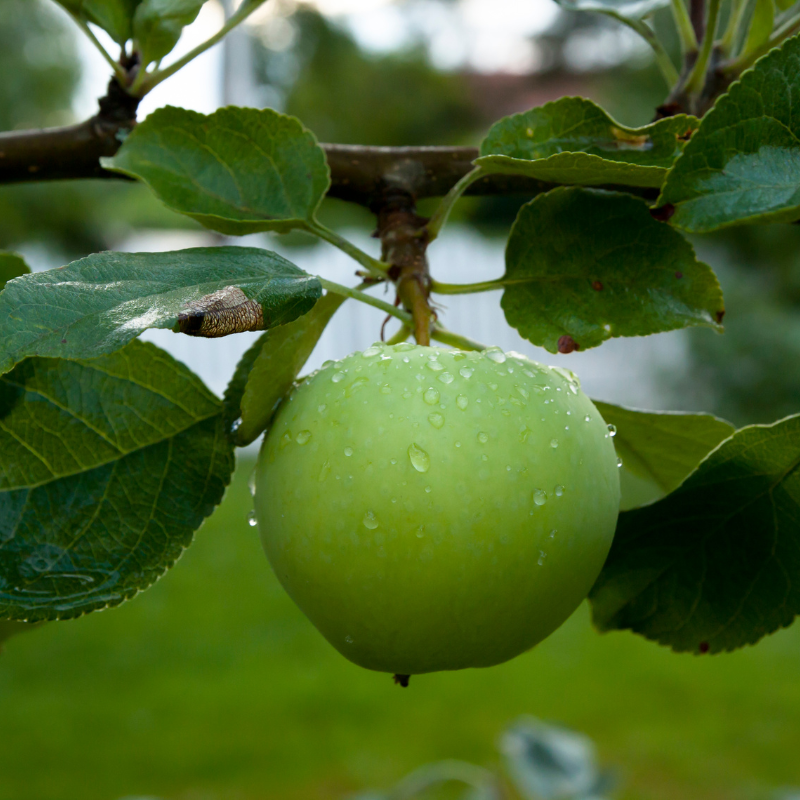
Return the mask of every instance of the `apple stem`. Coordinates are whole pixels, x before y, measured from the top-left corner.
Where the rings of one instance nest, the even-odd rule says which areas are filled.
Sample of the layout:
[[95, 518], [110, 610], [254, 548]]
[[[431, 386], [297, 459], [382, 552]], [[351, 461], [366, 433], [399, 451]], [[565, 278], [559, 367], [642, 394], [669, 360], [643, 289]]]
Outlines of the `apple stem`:
[[394, 683], [404, 688], [408, 688], [410, 677], [410, 675], [405, 675], [395, 674], [393, 677]]
[[414, 198], [406, 191], [395, 191], [385, 197], [377, 210], [378, 222], [376, 235], [382, 242], [382, 260], [391, 265], [388, 274], [396, 284], [397, 296], [403, 307], [412, 315], [414, 336], [418, 344], [429, 346], [431, 339], [431, 329], [436, 316], [429, 302], [431, 281], [426, 254], [428, 236], [426, 227], [428, 220], [416, 214]]

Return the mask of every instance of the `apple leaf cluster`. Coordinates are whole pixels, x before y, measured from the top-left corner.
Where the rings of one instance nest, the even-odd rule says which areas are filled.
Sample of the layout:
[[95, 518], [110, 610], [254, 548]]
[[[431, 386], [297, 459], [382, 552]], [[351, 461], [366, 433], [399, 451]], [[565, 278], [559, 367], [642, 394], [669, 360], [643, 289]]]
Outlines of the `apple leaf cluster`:
[[[0, 619], [25, 622], [64, 619], [120, 603], [149, 586], [172, 565], [225, 492], [236, 450], [267, 431], [327, 324], [348, 297], [377, 306], [400, 320], [395, 344], [420, 331], [466, 351], [483, 347], [425, 317], [402, 292], [389, 247], [377, 259], [322, 225], [315, 214], [332, 185], [326, 152], [299, 120], [268, 109], [225, 108], [208, 115], [162, 107], [136, 126], [104, 168], [144, 182], [167, 207], [225, 235], [303, 230], [352, 255], [365, 282], [349, 288], [308, 273], [270, 250], [231, 246], [162, 253], [98, 253], [49, 272], [31, 274], [21, 257], [0, 252]], [[436, 238], [456, 201], [474, 184], [493, 175], [523, 176], [538, 186], [509, 231], [504, 277], [478, 284], [445, 284], [431, 278], [433, 296], [500, 289], [507, 322], [532, 344], [563, 353], [594, 348], [612, 337], [641, 336], [697, 325], [721, 332], [725, 301], [713, 269], [699, 261], [684, 234], [709, 232], [732, 225], [800, 220], [800, 127], [793, 111], [800, 92], [800, 38], [790, 38], [800, 24], [789, 9], [757, 8], [749, 21], [734, 13], [715, 45], [718, 3], [710, 3], [709, 33], [698, 42], [681, 0], [671, 3], [689, 68], [673, 85], [670, 99], [696, 113], [671, 114], [640, 128], [625, 127], [588, 99], [568, 97], [498, 121], [483, 140], [471, 171], [454, 185], [417, 233], [426, 243]], [[791, 622], [800, 610], [800, 476], [800, 416], [739, 430], [709, 415], [653, 413], [598, 403], [605, 421], [615, 426], [622, 467], [622, 509], [611, 554], [589, 598], [600, 629], [629, 629], [682, 652], [716, 652], [742, 647]], [[99, 26], [124, 48], [114, 72], [138, 98], [182, 65], [160, 66], [202, 6], [201, 0], [57, 0], [88, 33]], [[136, 336], [151, 327], [204, 338], [264, 330], [238, 366], [223, 400], [214, 397], [188, 369]], [[662, 1], [583, 0], [562, 6], [605, 13], [629, 25], [651, 43], [667, 80], [675, 72], [646, 21]], [[721, 92], [708, 110], [702, 89], [712, 62]], [[371, 287], [397, 283], [398, 308], [369, 293]], [[241, 21], [261, 3], [244, 0], [227, 27]], [[136, 57], [141, 68], [133, 77], [124, 71], [123, 61]]]

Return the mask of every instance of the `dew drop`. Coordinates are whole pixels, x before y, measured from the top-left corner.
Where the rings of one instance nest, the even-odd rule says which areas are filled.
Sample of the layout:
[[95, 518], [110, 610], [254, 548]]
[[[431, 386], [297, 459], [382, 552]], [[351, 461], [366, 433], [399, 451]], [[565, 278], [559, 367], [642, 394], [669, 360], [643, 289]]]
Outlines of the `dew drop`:
[[557, 533], [557, 531], [558, 530], [554, 529], [550, 531], [549, 537], [550, 539], [554, 539]]
[[464, 366], [459, 369], [459, 374], [466, 379], [470, 378], [474, 372], [474, 368]]
[[411, 344], [407, 342], [403, 342], [396, 345], [395, 344], [393, 349], [397, 352], [404, 352], [409, 351], [414, 349], [415, 345]]
[[557, 439], [553, 438], [550, 442], [550, 446], [554, 449], [558, 447], [559, 443]]
[[519, 439], [522, 443], [526, 442], [530, 435], [532, 431], [526, 426], [522, 428], [519, 434]]
[[352, 447], [348, 446], [346, 447], [345, 447], [343, 452], [346, 457], [348, 457], [352, 456], [354, 451]]
[[373, 511], [369, 510], [365, 512], [365, 513], [362, 519], [362, 523], [368, 530], [373, 530], [379, 527], [379, 523]]
[[426, 473], [430, 467], [430, 459], [428, 453], [413, 442], [408, 449], [408, 453], [411, 463], [415, 470], [421, 473]]
[[608, 426], [608, 431], [610, 436], [613, 437], [617, 434], [617, 429], [615, 425], [611, 424], [609, 425]]
[[463, 395], [459, 395], [456, 400], [456, 404], [459, 409], [464, 410], [467, 408], [469, 402], [467, 397]]
[[456, 441], [455, 443], [455, 447], [458, 448], [462, 447], [461, 446], [461, 442], [460, 441]]
[[318, 407], [318, 413], [324, 413], [327, 409], [327, 405], [325, 404], [320, 404]]
[[304, 445], [311, 439], [312, 435], [309, 430], [303, 430], [296, 435], [295, 440], [298, 445]]
[[257, 524], [257, 520], [256, 516], [255, 511], [250, 511], [247, 517], [247, 522], [250, 527], [255, 527]]
[[349, 397], [364, 387], [368, 383], [368, 379], [365, 377], [360, 377], [353, 381], [353, 383], [349, 385], [345, 391], [345, 395]]
[[454, 379], [453, 375], [449, 372], [444, 372], [438, 376], [438, 380], [445, 384], [450, 384]]
[[428, 369], [437, 372], [444, 370], [444, 366], [437, 361], [428, 361], [426, 365]]
[[354, 641], [352, 637], [348, 635], [348, 636], [345, 637], [345, 642], [349, 644], [352, 644]]
[[555, 496], [559, 497], [563, 496], [564, 491], [564, 487], [561, 485], [556, 485], [554, 490]]
[[539, 552], [540, 554], [537, 562], [539, 566], [543, 565], [547, 555], [545, 551], [540, 550]]
[[488, 457], [486, 454], [482, 454], [481, 459], [481, 460], [485, 462], [488, 461]]
[[440, 398], [439, 392], [435, 388], [431, 387], [424, 392], [423, 397], [424, 402], [429, 405], [434, 405], [438, 403]]
[[459, 351], [453, 351], [452, 356], [454, 361], [459, 361], [464, 359], [467, 357], [465, 352]]
[[527, 400], [530, 397], [530, 393], [525, 388], [518, 386], [514, 387], [522, 397]]
[[280, 443], [280, 448], [283, 449], [290, 444], [291, 444], [292, 440], [290, 433], [286, 432], [281, 438]]
[[574, 383], [569, 383], [569, 388], [571, 392], [575, 395], [579, 394], [578, 393], [578, 389]]
[[489, 439], [489, 435], [484, 432], [479, 432], [477, 436], [479, 442], [482, 443], [487, 443]]
[[547, 493], [542, 489], [536, 489], [533, 494], [533, 501], [537, 506], [541, 506], [545, 504], [547, 500]]
[[397, 464], [397, 460], [396, 458], [393, 458], [389, 460], [392, 465], [396, 465]]
[[489, 383], [488, 385], [489, 387], [492, 391], [496, 391], [498, 388], [498, 384], [496, 383]]
[[390, 394], [391, 392], [391, 387], [387, 384], [383, 386], [382, 386], [380, 390], [382, 394]]
[[250, 477], [248, 481], [248, 488], [250, 492], [251, 496], [255, 496], [256, 490], [256, 476], [254, 471]]
[[417, 530], [416, 533], [416, 537], [419, 538], [423, 538], [424, 536], [424, 526], [420, 525]]
[[622, 458], [618, 457], [617, 460], [616, 464], [618, 468], [621, 468], [623, 466], [623, 462]]
[[381, 348], [373, 345], [362, 352], [362, 357], [369, 358], [377, 355], [381, 353]]
[[322, 466], [319, 475], [318, 479], [320, 483], [325, 481], [329, 474], [331, 469], [331, 465], [329, 461], [325, 461]]
[[445, 422], [443, 415], [436, 413], [432, 413], [428, 415], [428, 420], [433, 427], [438, 429], [442, 428]]
[[341, 382], [345, 377], [344, 373], [340, 371], [338, 371], [332, 375], [331, 381], [335, 383]]
[[591, 419], [590, 415], [586, 415], [584, 419], [585, 422], [587, 423], [591, 421]]
[[404, 356], [402, 360], [403, 360], [404, 363], [410, 363], [410, 359], [408, 356]]
[[428, 493], [429, 493], [432, 491], [432, 487], [430, 486], [426, 486], [425, 488], [425, 492]]
[[488, 348], [484, 353], [487, 358], [496, 363], [504, 363], [506, 360], [506, 356], [500, 348]]

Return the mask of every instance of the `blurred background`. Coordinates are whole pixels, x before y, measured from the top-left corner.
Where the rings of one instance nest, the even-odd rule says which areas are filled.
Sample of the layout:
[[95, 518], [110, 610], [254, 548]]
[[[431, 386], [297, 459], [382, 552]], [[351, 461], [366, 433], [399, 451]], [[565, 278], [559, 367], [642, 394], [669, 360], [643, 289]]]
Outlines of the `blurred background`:
[[[285, 596], [272, 575], [247, 517], [251, 504], [246, 485], [256, 450], [242, 452], [236, 478], [221, 508], [199, 533], [196, 543], [163, 582], [121, 609], [43, 628], [11, 640], [0, 658], [0, 800], [104, 800], [145, 795], [180, 800], [279, 800], [343, 798], [369, 787], [386, 787], [423, 763], [452, 757], [494, 767], [497, 738], [508, 723], [523, 713], [562, 723], [595, 739], [602, 762], [618, 767], [621, 799], [759, 800], [800, 782], [800, 626], [780, 632], [753, 648], [718, 657], [678, 656], [629, 634], [596, 635], [585, 607], [537, 649], [497, 668], [416, 677], [407, 691], [348, 663], [328, 646]], [[495, 119], [567, 95], [588, 95], [628, 126], [648, 123], [665, 90], [647, 50], [629, 31], [604, 18], [563, 13], [549, 0], [270, 0], [244, 27], [145, 98], [140, 117], [167, 103], [209, 112], [226, 103], [273, 108], [297, 115], [323, 141], [384, 145], [476, 144]], [[589, 352], [554, 357], [519, 338], [504, 322], [497, 293], [445, 298], [442, 321], [458, 332], [576, 370], [591, 397], [643, 408], [713, 411], [737, 424], [772, 421], [800, 409], [800, 227], [786, 225], [745, 228], [693, 240], [699, 256], [717, 270], [727, 299], [726, 332], [722, 337], [704, 329], [613, 341]], [[50, 269], [100, 249], [155, 251], [222, 243], [222, 238], [165, 209], [141, 186], [112, 180], [0, 187], [0, 249], [20, 251], [34, 269]], [[57, 6], [47, 0], [2, 0], [0, 19], [0, 130], [60, 125], [91, 116], [108, 80], [107, 67]], [[429, 254], [433, 275], [445, 282], [484, 280], [503, 274], [504, 238], [524, 197], [465, 199]], [[254, 334], [202, 341], [161, 331], [146, 335], [200, 374], [219, 395]], [[308, 271], [351, 284], [355, 265], [338, 251], [298, 234], [230, 240], [277, 250]], [[338, 314], [308, 364], [310, 368], [377, 340], [383, 315], [353, 302]], [[376, 255], [373, 220], [363, 209], [326, 199], [321, 217]], [[218, 28], [234, 3], [209, 0], [175, 51], [185, 52]], [[669, 35], [670, 18], [657, 16], [654, 24]]]

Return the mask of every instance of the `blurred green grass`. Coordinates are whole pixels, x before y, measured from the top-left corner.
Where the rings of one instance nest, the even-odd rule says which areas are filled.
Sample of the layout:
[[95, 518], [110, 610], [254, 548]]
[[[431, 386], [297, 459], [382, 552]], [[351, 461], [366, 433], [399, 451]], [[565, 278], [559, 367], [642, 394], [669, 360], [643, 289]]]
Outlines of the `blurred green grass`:
[[604, 763], [618, 765], [626, 799], [759, 800], [781, 785], [800, 784], [800, 625], [734, 654], [714, 657], [679, 656], [625, 632], [600, 637], [591, 629], [586, 606], [540, 647], [500, 667], [415, 677], [406, 691], [393, 685], [390, 676], [364, 671], [343, 659], [322, 639], [282, 592], [262, 555], [256, 531], [246, 523], [251, 503], [246, 484], [253, 462], [242, 462], [225, 501], [172, 572], [147, 593], [122, 607], [66, 623], [53, 624], [9, 641], [0, 660], [0, 800], [112, 800], [128, 795], [152, 795], [171, 800], [328, 800], [368, 786], [386, 787], [420, 764], [444, 758], [460, 758], [491, 766], [497, 763], [495, 740], [505, 724], [524, 712], [583, 731], [596, 740]]

